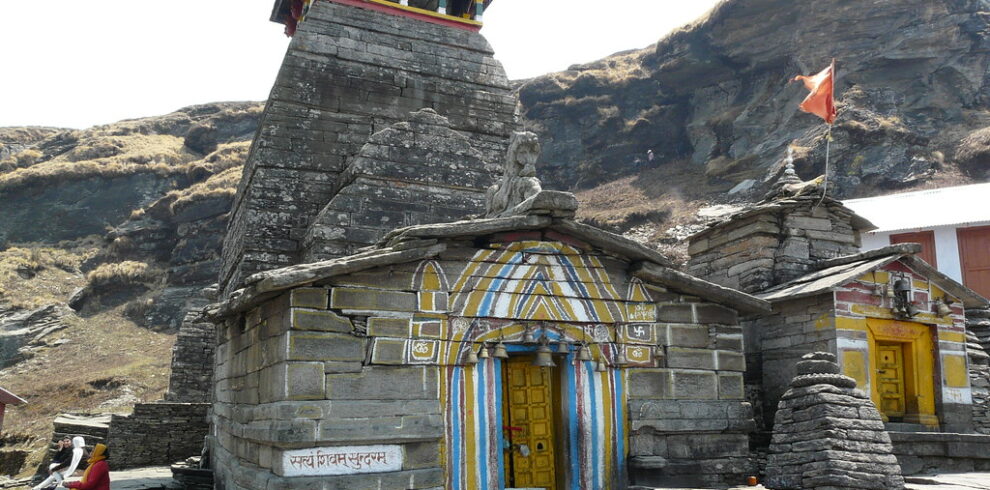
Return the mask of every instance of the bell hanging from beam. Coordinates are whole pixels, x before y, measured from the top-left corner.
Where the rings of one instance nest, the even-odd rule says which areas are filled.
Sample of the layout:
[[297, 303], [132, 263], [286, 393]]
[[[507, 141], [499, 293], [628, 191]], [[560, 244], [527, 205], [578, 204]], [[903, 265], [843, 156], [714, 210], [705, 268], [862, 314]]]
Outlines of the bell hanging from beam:
[[552, 358], [552, 352], [549, 346], [549, 343], [545, 335], [540, 338], [540, 344], [537, 350], [536, 356], [532, 363], [533, 366], [544, 367], [554, 367], [556, 366]]
[[487, 347], [487, 344], [482, 344], [482, 346], [479, 351], [478, 356], [479, 359], [487, 359], [491, 357], [489, 353], [489, 351]]
[[951, 314], [951, 309], [948, 302], [943, 298], [937, 302], [937, 312], [940, 317], [945, 317]]
[[625, 349], [620, 347], [618, 355], [616, 361], [616, 365], [621, 366], [623, 366], [629, 364], [628, 358], [626, 357], [625, 353]]
[[537, 341], [535, 335], [534, 330], [530, 328], [527, 328], [524, 335], [523, 339], [523, 343], [534, 343]]
[[607, 371], [607, 367], [606, 367], [604, 359], [600, 359], [596, 364], [595, 371], [600, 373], [605, 372]]
[[589, 347], [585, 344], [581, 344], [578, 351], [577, 356], [578, 361], [589, 361], [593, 360], [590, 351]]
[[474, 350], [472, 345], [469, 349], [464, 361], [465, 365], [476, 365], [479, 361], [478, 355], [477, 355]]
[[493, 350], [492, 357], [499, 359], [508, 359], [509, 357], [505, 344], [501, 341], [496, 344]]
[[570, 351], [568, 343], [562, 341], [557, 343], [557, 353], [560, 354], [569, 354]]

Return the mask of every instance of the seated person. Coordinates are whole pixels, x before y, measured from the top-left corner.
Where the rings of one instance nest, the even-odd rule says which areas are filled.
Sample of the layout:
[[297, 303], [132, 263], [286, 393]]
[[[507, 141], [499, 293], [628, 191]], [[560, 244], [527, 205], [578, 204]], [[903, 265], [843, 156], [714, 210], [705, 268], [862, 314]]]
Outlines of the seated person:
[[65, 487], [83, 490], [111, 490], [110, 482], [109, 467], [107, 461], [109, 457], [109, 452], [105, 444], [100, 443], [95, 445], [90, 457], [87, 461], [88, 465], [83, 475], [81, 480], [76, 482], [64, 483]]
[[81, 462], [84, 450], [85, 442], [82, 437], [77, 436], [71, 439], [71, 442], [67, 441], [68, 437], [61, 439], [58, 444], [59, 451], [53, 459], [53, 463], [50, 467], [50, 476], [42, 482], [33, 488], [33, 490], [46, 490], [55, 487], [63, 481], [65, 477], [71, 476]]

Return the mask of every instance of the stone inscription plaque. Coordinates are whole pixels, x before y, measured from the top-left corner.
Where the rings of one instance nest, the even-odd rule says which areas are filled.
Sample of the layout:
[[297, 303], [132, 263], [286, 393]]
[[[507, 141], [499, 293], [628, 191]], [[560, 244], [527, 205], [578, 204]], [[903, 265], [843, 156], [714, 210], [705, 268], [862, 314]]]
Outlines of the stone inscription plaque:
[[402, 470], [402, 451], [399, 445], [374, 445], [372, 446], [348, 446], [313, 448], [285, 451], [283, 455], [283, 466], [284, 476], [317, 476], [388, 472]]

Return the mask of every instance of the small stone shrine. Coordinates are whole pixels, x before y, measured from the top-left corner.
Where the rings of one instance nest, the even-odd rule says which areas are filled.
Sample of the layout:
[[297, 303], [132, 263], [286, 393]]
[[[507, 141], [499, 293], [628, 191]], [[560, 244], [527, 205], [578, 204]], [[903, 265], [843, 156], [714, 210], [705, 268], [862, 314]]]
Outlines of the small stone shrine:
[[803, 356], [797, 364], [797, 374], [782, 397], [776, 414], [764, 485], [768, 489], [866, 489], [891, 490], [904, 488], [904, 480], [880, 415], [867, 394], [857, 389], [855, 379], [842, 375], [833, 353], [817, 352]]
[[802, 353], [822, 351], [836, 355], [843, 374], [853, 378], [871, 398], [891, 430], [920, 431], [974, 432], [974, 407], [967, 361], [965, 308], [986, 308], [987, 300], [918, 258], [918, 244], [900, 244], [860, 253], [860, 233], [874, 226], [823, 192], [819, 179], [801, 183], [789, 163], [766, 200], [743, 210], [689, 238], [689, 272], [704, 279], [747, 292], [773, 303], [774, 313], [744, 318], [747, 362], [747, 384], [753, 401], [759, 405], [761, 428], [770, 430], [777, 404], [795, 374], [794, 369]]

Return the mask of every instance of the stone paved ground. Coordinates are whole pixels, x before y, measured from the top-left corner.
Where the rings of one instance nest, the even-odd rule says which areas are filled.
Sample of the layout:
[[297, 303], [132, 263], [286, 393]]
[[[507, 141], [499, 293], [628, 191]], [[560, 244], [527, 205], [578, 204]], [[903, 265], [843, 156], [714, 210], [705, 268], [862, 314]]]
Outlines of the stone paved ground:
[[[959, 474], [929, 475], [907, 477], [907, 490], [990, 490], [990, 473], [961, 473]], [[179, 489], [171, 479], [171, 470], [167, 467], [150, 467], [120, 471], [111, 471], [112, 489], [117, 490]], [[753, 487], [747, 486], [733, 487], [729, 490], [765, 490], [761, 484]], [[676, 489], [656, 488], [654, 490], [674, 490]]]
[[111, 471], [111, 481], [113, 490], [130, 490], [161, 489], [165, 488], [172, 489], [178, 489], [179, 487], [172, 479], [171, 469], [168, 467], [148, 467], [146, 468], [138, 468], [121, 471]]
[[986, 472], [980, 472], [978, 473], [970, 473], [948, 474], [930, 476], [926, 475], [917, 475], [905, 478], [908, 490], [948, 490], [985, 489], [990, 490], [990, 473]]
[[[907, 483], [905, 489], [911, 490], [990, 490], [990, 472], [966, 473], [934, 475], [917, 475], [904, 478]], [[739, 486], [733, 487], [728, 490], [766, 490], [763, 485], [755, 486]], [[686, 490], [684, 489], [660, 488], [653, 488], [652, 490]]]

